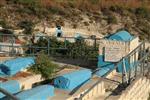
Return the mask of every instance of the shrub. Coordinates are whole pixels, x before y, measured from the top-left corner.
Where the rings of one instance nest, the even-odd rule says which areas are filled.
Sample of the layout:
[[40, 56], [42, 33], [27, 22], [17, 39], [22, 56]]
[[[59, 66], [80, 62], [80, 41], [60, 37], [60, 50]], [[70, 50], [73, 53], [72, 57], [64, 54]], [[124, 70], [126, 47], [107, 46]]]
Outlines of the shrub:
[[41, 74], [42, 76], [42, 78], [46, 79], [50, 79], [54, 77], [55, 75], [56, 70], [58, 67], [58, 65], [53, 63], [52, 61], [48, 56], [41, 52], [37, 57], [35, 63], [29, 70], [30, 71], [36, 74]]
[[114, 5], [109, 8], [109, 9], [114, 12], [116, 12], [120, 14], [122, 14], [124, 10], [121, 6], [115, 5]]
[[4, 20], [0, 20], [0, 25], [4, 28], [8, 27], [7, 26], [6, 21]]
[[12, 25], [11, 27], [5, 19], [3, 19], [1, 20], [0, 18], [0, 26], [7, 29], [11, 29], [12, 27]]
[[40, 0], [11, 0], [11, 2], [16, 3], [29, 5], [34, 4], [38, 1]]
[[72, 24], [72, 25], [75, 30], [77, 28], [77, 24], [75, 23]]
[[[66, 40], [67, 41], [61, 42], [63, 41], [58, 41], [57, 38], [53, 37], [51, 38], [50, 39], [50, 48], [53, 48], [49, 50], [51, 51], [50, 52], [51, 56], [55, 56], [54, 57], [58, 55], [58, 56], [60, 55], [64, 57], [76, 58], [85, 57], [90, 58], [97, 57], [97, 55], [98, 55], [96, 51], [94, 51], [95, 48], [92, 46], [87, 45], [87, 44], [82, 37], [78, 39], [77, 38], [75, 43], [72, 43]], [[48, 45], [47, 46], [47, 41], [46, 39], [42, 39], [42, 38], [36, 43], [32, 45], [34, 46], [43, 47], [47, 47]], [[65, 43], [66, 45], [66, 49], [57, 49], [60, 48], [65, 48]], [[39, 51], [38, 49], [38, 52], [42, 50], [41, 48]], [[96, 48], [98, 51], [98, 47]]]
[[85, 26], [89, 26], [89, 22], [85, 22], [87, 21], [83, 22]]
[[135, 12], [136, 15], [143, 18], [150, 18], [150, 10], [149, 12], [148, 8], [140, 7], [141, 8], [137, 8]]
[[139, 19], [136, 24], [139, 29], [141, 30], [140, 34], [140, 38], [143, 40], [147, 40], [145, 39], [149, 40], [149, 36], [150, 30], [149, 31], [150, 27], [150, 26], [148, 22], [149, 21], [143, 20], [141, 20]]
[[28, 34], [26, 35], [32, 34], [33, 30], [34, 23], [33, 25], [32, 21], [30, 21], [24, 20], [26, 21], [22, 21], [17, 25], [21, 28], [24, 29], [24, 34]]
[[[146, 0], [145, 1], [139, 0], [123, 0], [125, 1], [121, 0], [7, 0], [7, 1], [21, 4], [25, 5], [29, 5], [31, 6], [35, 5], [39, 5], [45, 8], [45, 7], [48, 8], [60, 8], [61, 10], [61, 7], [67, 8], [68, 7], [74, 8], [78, 8], [82, 10], [91, 11], [99, 10], [101, 8], [107, 8], [112, 7], [112, 11], [113, 10], [117, 11], [116, 10], [120, 12], [118, 8], [129, 8], [134, 9], [140, 7], [142, 6], [140, 5], [149, 6], [150, 2], [145, 2]], [[0, 1], [4, 1], [6, 0], [2, 0]]]
[[108, 24], [116, 24], [117, 22], [117, 20], [115, 16], [111, 15], [109, 15], [107, 19]]

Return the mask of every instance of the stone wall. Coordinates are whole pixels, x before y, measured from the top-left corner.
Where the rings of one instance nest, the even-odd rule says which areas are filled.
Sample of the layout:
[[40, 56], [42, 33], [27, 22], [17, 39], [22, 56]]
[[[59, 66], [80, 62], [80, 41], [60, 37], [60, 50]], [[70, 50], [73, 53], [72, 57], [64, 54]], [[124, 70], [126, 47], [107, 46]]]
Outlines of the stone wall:
[[130, 85], [122, 94], [118, 100], [147, 100], [149, 96], [150, 90], [150, 80], [145, 77], [143, 77], [138, 79], [134, 82], [132, 82], [134, 83]]
[[90, 91], [87, 95], [82, 98], [82, 100], [90, 100], [95, 97], [97, 97], [101, 95], [104, 95], [105, 93], [104, 83], [102, 82], [98, 84], [91, 90], [93, 91]]
[[[96, 85], [94, 85], [96, 86], [81, 99], [84, 100], [94, 100], [92, 99], [100, 96], [102, 96], [106, 93], [105, 92], [104, 82], [102, 81]], [[66, 100], [75, 100], [75, 98], [78, 98], [88, 90], [86, 90], [84, 91], [75, 97], [75, 96], [72, 97]]]
[[150, 91], [150, 80], [145, 77], [141, 77], [141, 78], [136, 79], [133, 83], [126, 88], [127, 89], [123, 91], [121, 95], [117, 96], [111, 96], [106, 100], [148, 100], [149, 95]]
[[23, 78], [18, 79], [17, 81], [19, 81], [21, 89], [24, 90], [31, 89], [33, 85], [34, 84], [42, 81], [41, 75], [33, 75]]

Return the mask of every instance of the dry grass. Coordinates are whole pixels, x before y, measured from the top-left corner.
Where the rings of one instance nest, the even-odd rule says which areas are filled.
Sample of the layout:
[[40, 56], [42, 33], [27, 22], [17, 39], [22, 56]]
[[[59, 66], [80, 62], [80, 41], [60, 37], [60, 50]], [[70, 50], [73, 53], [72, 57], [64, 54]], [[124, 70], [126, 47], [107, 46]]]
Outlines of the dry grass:
[[0, 5], [2, 5], [6, 4], [6, 0], [0, 0]]
[[45, 7], [51, 7], [56, 6], [56, 2], [53, 0], [40, 0], [41, 5]]
[[[78, 8], [82, 10], [92, 10], [92, 11], [101, 9], [102, 8], [107, 8], [113, 6], [119, 6], [127, 8], [138, 8], [142, 6], [144, 6], [148, 8], [150, 8], [150, 1], [148, 0], [12, 0], [14, 1], [23, 3], [27, 3], [29, 4], [33, 2], [34, 2], [34, 3], [38, 1], [40, 2], [39, 4], [44, 7], [60, 7], [62, 8], [67, 6], [68, 7], [73, 7]], [[0, 4], [2, 4], [6, 2], [8, 0], [0, 0]]]
[[132, 8], [136, 8], [141, 6], [142, 4], [143, 3], [139, 0], [102, 0], [101, 3], [101, 7], [108, 7], [116, 5], [119, 6]]
[[83, 10], [87, 10], [91, 11], [98, 10], [104, 8], [108, 8], [112, 6], [119, 6], [123, 8], [137, 8], [145, 6], [144, 7], [150, 8], [150, 1], [146, 0], [141, 1], [143, 0], [40, 0], [42, 5], [48, 7], [61, 7], [72, 6], [79, 9]]

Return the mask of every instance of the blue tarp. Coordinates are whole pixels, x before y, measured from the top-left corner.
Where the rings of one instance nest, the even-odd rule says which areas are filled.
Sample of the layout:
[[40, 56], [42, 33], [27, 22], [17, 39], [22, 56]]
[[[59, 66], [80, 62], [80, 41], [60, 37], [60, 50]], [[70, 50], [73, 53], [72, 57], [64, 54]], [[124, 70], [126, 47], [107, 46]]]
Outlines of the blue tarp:
[[120, 31], [112, 35], [107, 38], [108, 39], [120, 41], [126, 41], [124, 42], [130, 41], [134, 38], [129, 32], [125, 31]]
[[106, 67], [101, 68], [98, 72], [97, 70], [96, 75], [101, 76], [103, 76], [110, 71], [110, 69]]
[[11, 75], [9, 76], [14, 75], [22, 70], [23, 70], [32, 65], [35, 64], [34, 58], [32, 57], [27, 57], [25, 58], [19, 58], [13, 59], [3, 62], [0, 66], [0, 73], [2, 74], [9, 75]]
[[[101, 55], [98, 57], [98, 68], [101, 68], [101, 70], [99, 71], [96, 74], [100, 76], [103, 76], [104, 74], [107, 73], [107, 71], [110, 71], [108, 69], [111, 69], [114, 68], [115, 66], [114, 66], [114, 63], [111, 62], [106, 62], [104, 61], [104, 56]], [[131, 62], [130, 65], [129, 65], [129, 60], [127, 59], [124, 60], [125, 63], [125, 66], [126, 66], [126, 71], [129, 71], [129, 66], [132, 68], [133, 68], [133, 66], [136, 64], [135, 62]], [[123, 68], [123, 63], [121, 62], [118, 64], [118, 68], [116, 69], [117, 70], [117, 72], [121, 73], [122, 72], [122, 68]], [[130, 66], [131, 65], [131, 66]]]
[[104, 61], [104, 55], [99, 55], [98, 58], [98, 67], [103, 67], [108, 66], [112, 64], [113, 63]]
[[91, 70], [85, 69], [77, 71], [76, 71], [66, 74], [63, 75], [58, 77], [54, 80], [54, 85], [58, 88], [59, 88], [67, 90], [72, 90], [78, 87], [83, 84], [91, 78], [92, 74]]
[[[133, 62], [130, 63], [128, 59], [125, 59], [124, 62], [127, 73], [129, 70], [129, 69], [133, 69], [134, 67], [137, 63], [137, 61]], [[122, 71], [123, 67], [123, 63], [121, 61], [118, 65], [117, 72], [122, 72], [123, 70]]]
[[54, 87], [50, 85], [41, 85], [43, 86], [39, 86], [29, 90], [26, 90], [22, 92], [17, 94], [16, 97], [17, 97], [21, 100], [49, 100], [47, 99], [53, 96], [54, 96]]
[[[20, 85], [18, 81], [12, 80], [10, 81], [0, 83], [0, 87], [13, 94], [20, 92]], [[5, 96], [5, 94], [4, 96], [1, 92], [0, 94], [0, 98], [6, 97]]]
[[100, 67], [101, 69], [95, 73], [95, 74], [99, 76], [103, 76], [109, 72], [110, 70], [114, 69], [114, 64], [109, 64], [111, 65], [108, 65], [104, 67]]

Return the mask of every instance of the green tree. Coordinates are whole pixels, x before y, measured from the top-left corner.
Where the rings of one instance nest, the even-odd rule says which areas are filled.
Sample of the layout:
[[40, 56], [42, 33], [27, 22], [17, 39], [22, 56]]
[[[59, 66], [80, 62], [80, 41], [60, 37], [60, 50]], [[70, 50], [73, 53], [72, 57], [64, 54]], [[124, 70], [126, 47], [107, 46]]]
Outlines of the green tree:
[[56, 70], [58, 67], [58, 65], [53, 63], [51, 59], [46, 55], [42, 52], [42, 53], [39, 54], [36, 59], [35, 64], [31, 67], [30, 67], [29, 71], [30, 71], [36, 74], [41, 74], [42, 76], [42, 78], [46, 79], [50, 79], [54, 77], [55, 75]]
[[21, 28], [24, 29], [24, 34], [32, 34], [34, 25], [32, 22], [33, 21], [29, 21], [25, 20], [26, 21], [22, 21], [17, 25]]

